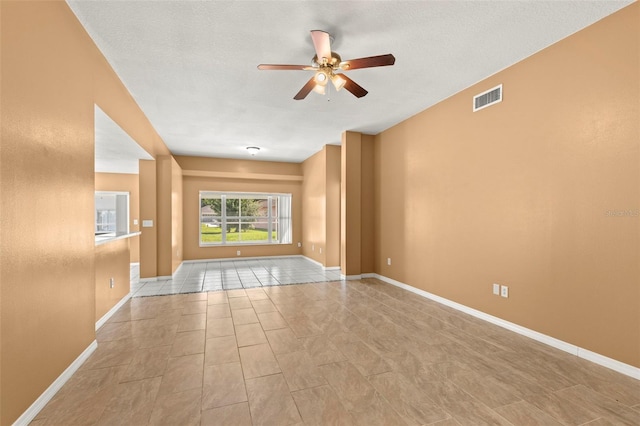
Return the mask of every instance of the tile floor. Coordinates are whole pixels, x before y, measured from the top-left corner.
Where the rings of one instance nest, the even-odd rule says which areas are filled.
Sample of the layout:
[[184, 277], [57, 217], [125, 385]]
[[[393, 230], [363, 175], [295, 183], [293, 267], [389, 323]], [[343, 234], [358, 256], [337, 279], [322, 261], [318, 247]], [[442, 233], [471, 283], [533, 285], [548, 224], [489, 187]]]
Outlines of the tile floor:
[[32, 425], [293, 425], [517, 425], [640, 425], [640, 382], [374, 279], [359, 280], [132, 298], [97, 333], [98, 349], [40, 413]]
[[340, 270], [325, 270], [320, 266], [304, 258], [298, 257], [285, 257], [254, 260], [238, 260], [216, 261], [197, 263], [183, 263], [171, 278], [154, 281], [140, 281], [139, 272], [139, 265], [132, 266], [131, 273], [131, 285], [132, 297], [187, 293], [206, 291], [226, 290], [290, 284], [333, 281], [340, 280]]

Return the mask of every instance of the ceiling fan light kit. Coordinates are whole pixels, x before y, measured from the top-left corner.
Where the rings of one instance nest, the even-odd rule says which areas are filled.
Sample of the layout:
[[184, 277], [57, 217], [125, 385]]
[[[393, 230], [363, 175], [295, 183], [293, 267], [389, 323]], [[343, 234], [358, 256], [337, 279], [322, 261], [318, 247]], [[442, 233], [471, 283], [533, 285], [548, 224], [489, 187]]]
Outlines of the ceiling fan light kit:
[[358, 98], [365, 96], [368, 92], [343, 73], [350, 70], [382, 66], [389, 66], [395, 64], [395, 58], [392, 54], [388, 54], [343, 61], [337, 53], [331, 51], [331, 36], [327, 32], [319, 30], [312, 30], [311, 35], [316, 54], [312, 59], [312, 66], [297, 65], [260, 64], [257, 69], [264, 70], [296, 70], [315, 71], [314, 75], [293, 98], [297, 100], [304, 99], [312, 90], [320, 94], [326, 94], [325, 87], [330, 80], [337, 91], [344, 88]]

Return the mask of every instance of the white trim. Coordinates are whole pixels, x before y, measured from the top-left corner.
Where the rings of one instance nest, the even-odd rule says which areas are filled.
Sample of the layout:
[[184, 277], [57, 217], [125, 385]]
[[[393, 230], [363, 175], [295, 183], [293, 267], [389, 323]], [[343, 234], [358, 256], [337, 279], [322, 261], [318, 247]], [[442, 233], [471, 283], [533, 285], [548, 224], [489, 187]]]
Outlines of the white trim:
[[304, 255], [301, 255], [301, 257], [310, 262], [314, 264], [323, 268], [324, 268], [324, 265], [320, 262], [308, 257]]
[[337, 271], [341, 270], [340, 266], [334, 266], [330, 267], [323, 267], [325, 271], [334, 271], [338, 270]]
[[306, 256], [291, 254], [293, 255], [264, 256], [245, 257], [237, 256], [239, 257], [223, 258], [200, 259], [190, 260], [183, 260], [183, 263], [204, 263], [222, 261], [237, 261], [252, 260], [271, 259], [294, 258], [302, 258]]
[[328, 267], [323, 265], [322, 263], [315, 260], [304, 255], [298, 255], [301, 257], [323, 268], [324, 271], [340, 270], [340, 266], [336, 266]]
[[118, 302], [106, 313], [96, 322], [95, 327], [96, 331], [106, 323], [110, 317], [114, 315], [116, 311], [126, 303], [131, 297], [131, 292], [126, 295]]
[[640, 380], [640, 368], [636, 367], [588, 350], [527, 328], [444, 298], [381, 275], [375, 274], [363, 274], [363, 277], [370, 278], [375, 278], [455, 309], [509, 330], [532, 339], [569, 353], [581, 358], [595, 363], [636, 379]]
[[177, 274], [181, 269], [183, 267], [184, 261], [181, 261], [179, 266], [177, 267], [173, 273], [169, 278], [173, 278], [173, 275]]
[[340, 279], [343, 280], [357, 280], [362, 279], [362, 275], [361, 274], [355, 275], [346, 275], [341, 273], [340, 275]]
[[151, 282], [163, 280], [168, 280], [172, 279], [174, 274], [178, 273], [178, 272], [181, 268], [185, 262], [195, 262], [193, 261], [182, 261], [178, 267], [172, 275], [165, 276], [161, 276], [142, 278], [138, 278], [139, 283], [140, 282]]
[[640, 380], [640, 368], [635, 367], [630, 365], [602, 355], [582, 348], [578, 348], [578, 354], [577, 356], [584, 359], [631, 377]]
[[124, 239], [131, 238], [141, 235], [141, 232], [135, 231], [137, 232], [133, 232], [119, 235], [111, 237], [99, 237], [101, 236], [96, 237], [95, 246], [99, 246], [105, 244], [115, 241]]
[[26, 426], [34, 419], [45, 406], [56, 394], [60, 389], [82, 365], [96, 349], [98, 345], [95, 339], [64, 371], [38, 398], [13, 424], [13, 426]]
[[130, 266], [139, 266], [140, 264], [140, 262], [130, 262]]

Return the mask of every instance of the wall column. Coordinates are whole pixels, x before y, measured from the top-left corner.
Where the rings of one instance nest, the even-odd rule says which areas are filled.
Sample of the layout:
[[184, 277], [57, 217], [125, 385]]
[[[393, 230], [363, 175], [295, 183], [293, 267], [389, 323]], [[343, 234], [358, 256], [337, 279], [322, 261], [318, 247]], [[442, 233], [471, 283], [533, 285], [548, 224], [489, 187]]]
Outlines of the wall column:
[[156, 181], [157, 247], [156, 251], [157, 261], [157, 276], [171, 276], [180, 264], [182, 259], [182, 172], [180, 167], [172, 156], [157, 156], [156, 161]]
[[325, 145], [324, 149], [326, 157], [325, 162], [325, 242], [326, 255], [324, 267], [335, 267], [340, 265], [341, 258], [340, 254], [341, 240], [340, 228], [341, 216], [340, 202], [341, 196], [341, 147], [334, 145]]
[[[156, 192], [156, 162], [153, 160], [139, 160], [139, 167], [140, 227], [141, 232], [140, 239], [140, 278], [152, 278], [157, 276], [157, 226], [156, 201], [157, 197]], [[151, 221], [152, 226], [145, 226], [146, 221]]]
[[156, 206], [157, 222], [156, 226], [157, 238], [157, 248], [156, 252], [157, 260], [157, 276], [172, 276], [171, 255], [172, 226], [171, 189], [171, 156], [158, 156], [156, 159]]
[[362, 138], [361, 133], [347, 131], [342, 134], [341, 165], [341, 198], [340, 261], [342, 274], [349, 278], [360, 278], [361, 270], [361, 181], [362, 177], [361, 172], [362, 165], [361, 160]]

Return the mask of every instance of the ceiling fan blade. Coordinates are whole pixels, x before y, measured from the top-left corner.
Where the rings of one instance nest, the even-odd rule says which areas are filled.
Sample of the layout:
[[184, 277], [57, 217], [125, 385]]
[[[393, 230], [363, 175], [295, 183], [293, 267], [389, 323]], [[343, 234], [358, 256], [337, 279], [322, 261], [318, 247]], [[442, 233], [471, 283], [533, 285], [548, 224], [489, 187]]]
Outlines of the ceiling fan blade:
[[316, 84], [315, 80], [315, 76], [310, 79], [294, 97], [295, 100], [302, 100], [312, 91]]
[[261, 64], [256, 67], [260, 70], [314, 70], [315, 68], [310, 66], [304, 65], [289, 65], [269, 64]]
[[344, 74], [340, 74], [338, 75], [346, 81], [346, 82], [343, 88], [349, 91], [355, 96], [359, 98], [363, 97], [369, 92], [356, 83]]
[[332, 56], [331, 54], [330, 37], [329, 33], [319, 30], [312, 30], [311, 33], [312, 40], [314, 45], [317, 57], [319, 63], [322, 63], [322, 58], [326, 58], [328, 62]]
[[395, 64], [395, 57], [391, 54], [382, 55], [362, 58], [361, 58], [344, 61], [340, 64], [340, 68], [346, 71], [356, 69], [375, 67], [382, 66], [389, 66]]

